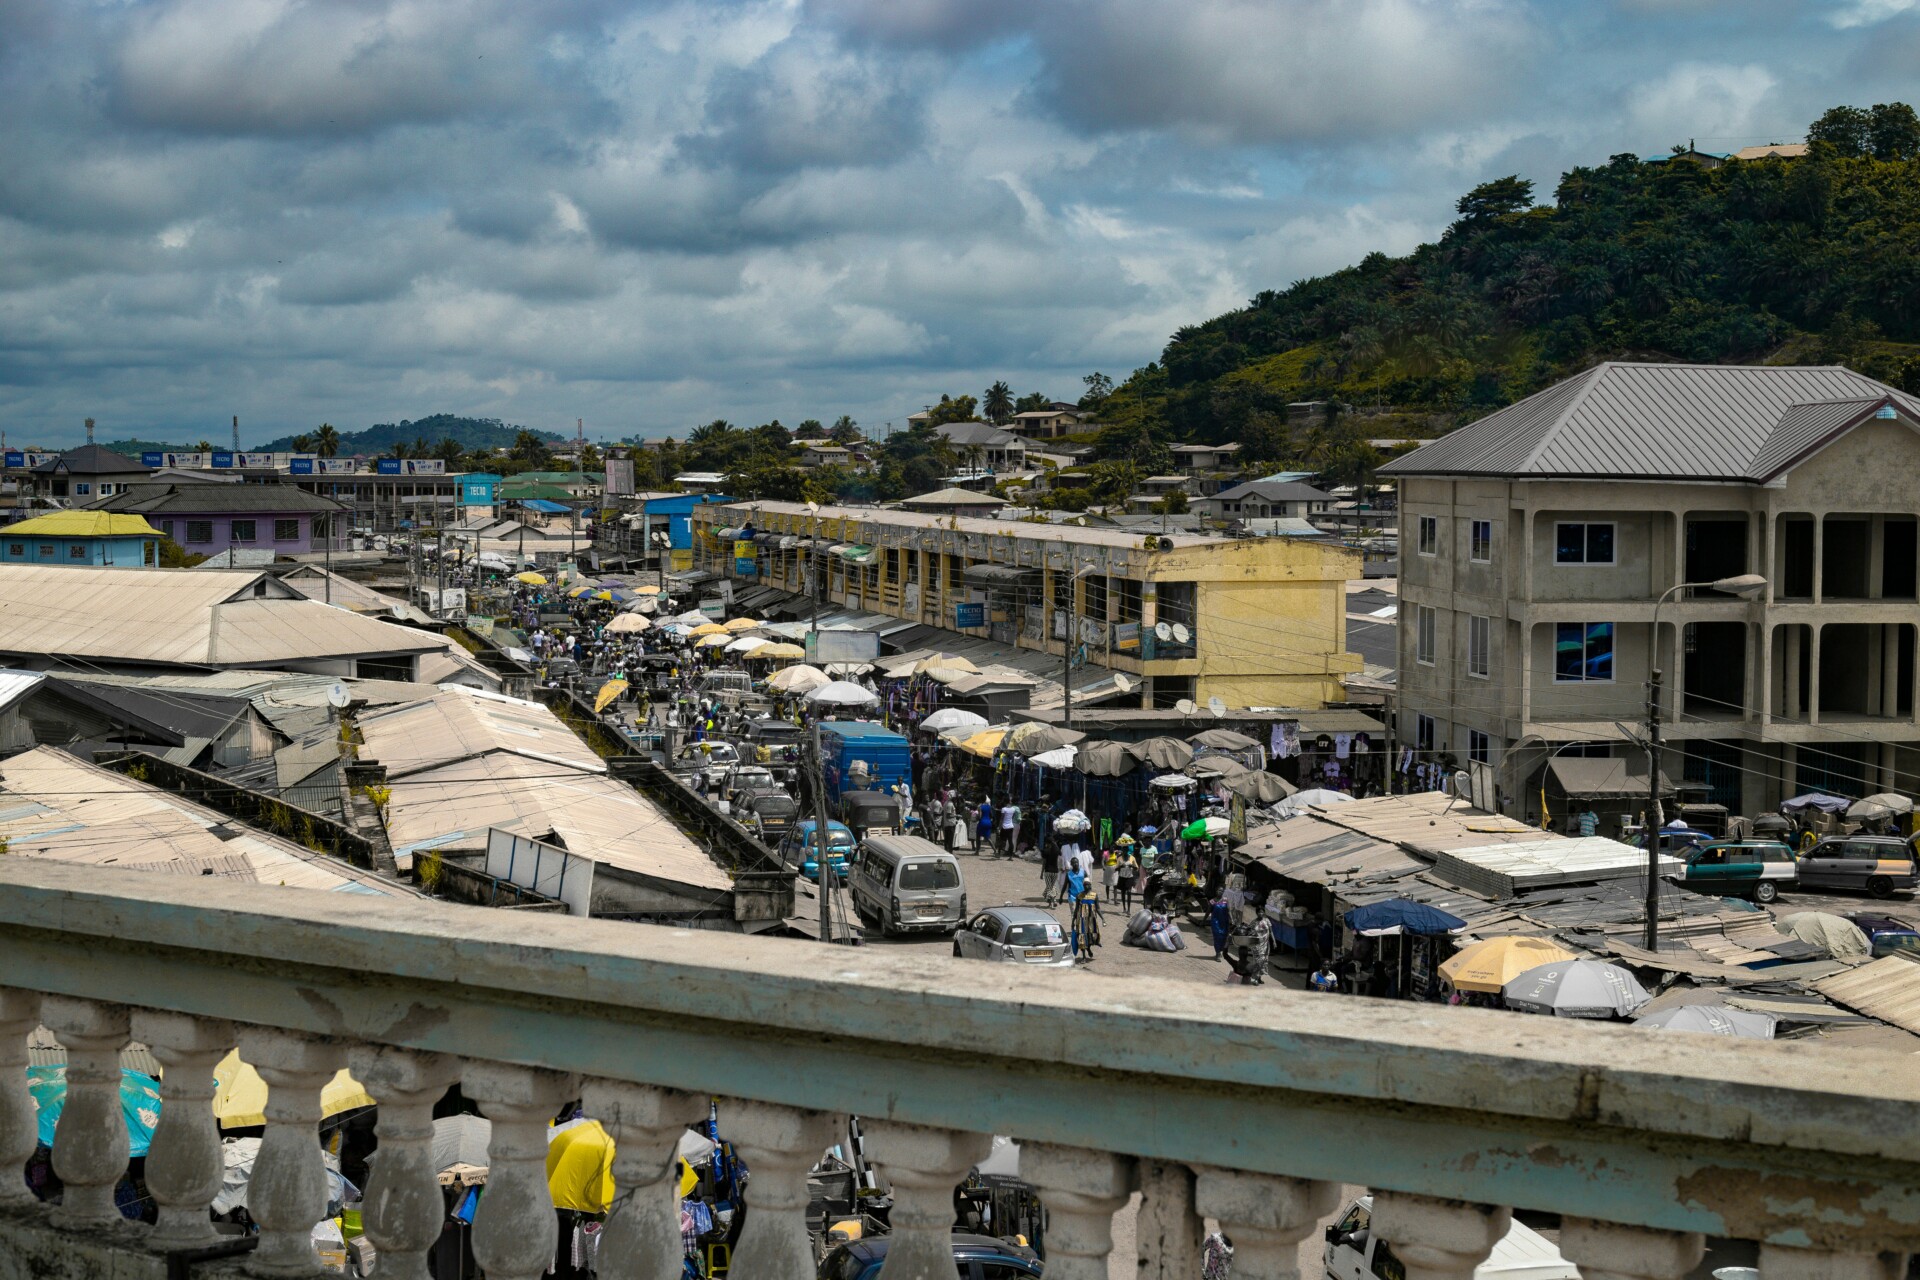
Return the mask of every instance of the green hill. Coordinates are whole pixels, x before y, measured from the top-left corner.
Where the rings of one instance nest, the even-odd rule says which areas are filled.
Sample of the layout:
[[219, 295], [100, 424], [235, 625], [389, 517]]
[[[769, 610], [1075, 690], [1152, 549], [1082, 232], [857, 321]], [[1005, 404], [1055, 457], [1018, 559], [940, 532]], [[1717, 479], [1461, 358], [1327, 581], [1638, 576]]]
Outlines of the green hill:
[[[398, 446], [411, 446], [420, 440], [431, 446], [451, 437], [466, 451], [512, 446], [518, 434], [528, 428], [507, 424], [497, 419], [480, 419], [448, 414], [436, 414], [417, 420], [374, 425], [359, 431], [341, 433], [338, 452], [341, 456], [364, 455], [391, 455]], [[253, 451], [287, 451], [292, 449], [295, 436], [288, 435], [254, 446]], [[561, 442], [568, 438], [550, 431], [533, 431], [534, 435], [548, 442]]]
[[[1136, 371], [1105, 401], [1103, 447], [1117, 454], [1148, 458], [1168, 440], [1242, 441], [1252, 461], [1298, 459], [1367, 437], [1436, 435], [1608, 357], [1712, 362], [1843, 363], [1912, 391], [1920, 388], [1920, 283], [1920, 131], [1882, 146], [1818, 142], [1805, 158], [1730, 162], [1712, 170], [1681, 157], [1649, 163], [1627, 154], [1564, 174], [1550, 204], [1534, 205], [1531, 184], [1513, 176], [1477, 186], [1457, 203], [1460, 216], [1438, 239], [1401, 258], [1372, 253], [1354, 267], [1256, 296], [1246, 307], [1175, 333], [1158, 362]], [[1286, 405], [1318, 401], [1328, 408], [1298, 411], [1289, 431]]]

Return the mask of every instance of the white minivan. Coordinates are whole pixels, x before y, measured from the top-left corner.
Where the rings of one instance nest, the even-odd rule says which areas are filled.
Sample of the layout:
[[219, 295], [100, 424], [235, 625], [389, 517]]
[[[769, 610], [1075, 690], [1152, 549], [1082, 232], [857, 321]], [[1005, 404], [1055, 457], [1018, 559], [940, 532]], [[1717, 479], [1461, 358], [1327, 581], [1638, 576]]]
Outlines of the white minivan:
[[[1389, 1242], [1375, 1238], [1371, 1231], [1372, 1197], [1362, 1197], [1351, 1203], [1338, 1222], [1326, 1230], [1325, 1264], [1327, 1280], [1405, 1280], [1405, 1266], [1394, 1256]], [[1473, 1273], [1476, 1280], [1581, 1280], [1579, 1270], [1562, 1256], [1552, 1243], [1517, 1220], [1487, 1258]]]
[[869, 836], [856, 850], [846, 879], [855, 909], [862, 918], [877, 923], [884, 934], [907, 932], [955, 933], [967, 917], [967, 901], [959, 864], [953, 855], [924, 838], [907, 835]]

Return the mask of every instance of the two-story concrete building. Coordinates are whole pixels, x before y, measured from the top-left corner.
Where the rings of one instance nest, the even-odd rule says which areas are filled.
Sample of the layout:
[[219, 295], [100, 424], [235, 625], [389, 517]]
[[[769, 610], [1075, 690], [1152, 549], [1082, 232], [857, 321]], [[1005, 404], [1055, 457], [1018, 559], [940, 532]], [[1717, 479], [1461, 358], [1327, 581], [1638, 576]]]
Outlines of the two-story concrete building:
[[[1666, 776], [1705, 785], [1714, 800], [1752, 814], [1808, 790], [1850, 795], [1920, 787], [1920, 722], [1916, 722], [1917, 527], [1920, 523], [1920, 400], [1842, 367], [1743, 367], [1605, 363], [1422, 447], [1380, 469], [1400, 485], [1400, 732], [1416, 749], [1497, 764], [1500, 787], [1516, 806], [1535, 814], [1548, 756], [1644, 756], [1624, 732], [1645, 723], [1651, 669], [1662, 670]], [[1702, 586], [1742, 575], [1763, 575], [1767, 587], [1747, 600]]]
[[1284, 539], [1232, 539], [849, 507], [822, 507], [815, 514], [796, 502], [738, 502], [693, 509], [697, 562], [702, 569], [808, 595], [816, 572], [825, 577], [822, 600], [1045, 652], [1084, 645], [1089, 661], [1145, 679], [1144, 704], [1153, 708], [1217, 696], [1230, 706], [1314, 707], [1344, 699], [1342, 676], [1360, 670], [1359, 656], [1346, 651], [1345, 583], [1360, 573], [1360, 556], [1337, 546]]

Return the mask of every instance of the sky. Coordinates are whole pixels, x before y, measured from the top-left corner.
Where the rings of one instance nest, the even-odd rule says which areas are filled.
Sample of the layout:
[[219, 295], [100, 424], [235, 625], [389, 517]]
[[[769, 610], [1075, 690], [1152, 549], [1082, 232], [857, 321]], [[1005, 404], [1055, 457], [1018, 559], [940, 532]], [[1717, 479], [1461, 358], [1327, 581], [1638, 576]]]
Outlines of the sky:
[[1157, 356], [1171, 333], [1299, 279], [1434, 238], [1472, 184], [1519, 172], [1547, 197], [1564, 169], [1693, 139], [1705, 150], [1796, 139], [1827, 105], [1913, 99], [1920, 52], [1919, 0], [659, 0], [0, 0], [0, 426], [9, 444], [70, 445], [93, 416], [101, 437], [223, 441], [235, 413], [246, 445], [328, 421], [344, 430], [447, 411], [603, 438], [676, 435], [719, 416], [741, 425], [848, 415], [878, 430], [948, 393], [978, 395], [991, 381], [1074, 400], [1092, 370], [1119, 378]]

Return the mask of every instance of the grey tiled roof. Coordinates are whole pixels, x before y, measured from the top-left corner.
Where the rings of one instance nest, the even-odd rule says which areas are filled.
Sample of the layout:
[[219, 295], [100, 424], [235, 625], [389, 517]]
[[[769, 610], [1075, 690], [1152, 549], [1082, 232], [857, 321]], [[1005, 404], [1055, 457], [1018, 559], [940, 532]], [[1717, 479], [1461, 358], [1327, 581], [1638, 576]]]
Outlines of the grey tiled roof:
[[1381, 476], [1462, 475], [1763, 481], [1889, 400], [1920, 422], [1920, 404], [1891, 387], [1840, 366], [1713, 366], [1608, 362], [1566, 380], [1381, 466]]

